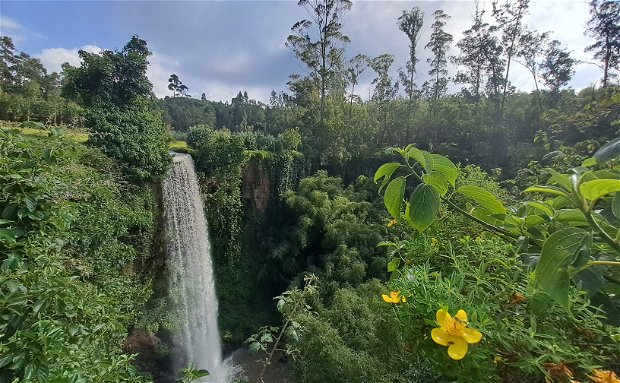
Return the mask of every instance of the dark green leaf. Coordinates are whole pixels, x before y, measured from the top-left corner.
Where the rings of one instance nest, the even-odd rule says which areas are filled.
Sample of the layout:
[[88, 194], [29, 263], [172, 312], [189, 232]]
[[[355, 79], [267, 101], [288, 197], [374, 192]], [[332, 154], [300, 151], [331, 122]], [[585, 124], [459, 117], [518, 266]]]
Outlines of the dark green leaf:
[[620, 219], [620, 192], [616, 192], [612, 200], [611, 204], [611, 208], [613, 213], [616, 218]]
[[619, 138], [614, 139], [598, 149], [594, 156], [598, 162], [602, 164], [609, 160], [614, 159], [620, 156], [620, 136]]
[[410, 221], [414, 228], [420, 232], [422, 232], [432, 224], [436, 218], [440, 205], [440, 196], [434, 188], [425, 184], [419, 184], [414, 190], [410, 198], [410, 210], [409, 215]]
[[547, 294], [565, 309], [569, 310], [568, 288], [569, 290], [569, 277], [568, 268], [576, 258], [578, 253], [586, 244], [590, 238], [588, 232], [584, 230], [576, 228], [566, 228], [554, 233], [547, 238], [543, 245], [541, 256], [535, 270], [535, 281], [538, 288]]

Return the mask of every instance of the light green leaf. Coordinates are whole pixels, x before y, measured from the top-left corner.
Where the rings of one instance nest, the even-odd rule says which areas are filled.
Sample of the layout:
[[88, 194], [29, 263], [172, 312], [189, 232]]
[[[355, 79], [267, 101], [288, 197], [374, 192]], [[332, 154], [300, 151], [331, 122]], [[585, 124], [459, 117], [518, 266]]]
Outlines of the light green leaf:
[[579, 251], [589, 242], [590, 238], [588, 232], [584, 230], [576, 228], [565, 228], [552, 234], [544, 242], [540, 259], [535, 270], [535, 282], [538, 288], [547, 294], [565, 309], [569, 311], [569, 303], [568, 292], [570, 281], [570, 277], [568, 272], [568, 268], [575, 260]]
[[479, 205], [485, 209], [491, 214], [506, 214], [506, 209], [503, 205], [493, 194], [482, 188], [477, 186], [468, 185], [460, 187], [457, 191], [458, 192], [465, 195], [470, 197], [476, 201]]
[[550, 168], [548, 169], [547, 169], [551, 176], [554, 181], [568, 193], [572, 192], [572, 184], [568, 176], [561, 174], [554, 170]]
[[449, 182], [455, 188], [455, 182], [458, 176], [459, 171], [452, 161], [445, 157], [438, 154], [432, 154], [433, 162], [433, 169], [442, 174]]
[[609, 160], [616, 158], [620, 156], [620, 136], [619, 138], [614, 139], [598, 149], [594, 156], [598, 162], [602, 164]]
[[448, 181], [445, 176], [441, 173], [434, 170], [429, 173], [422, 176], [423, 181], [427, 184], [433, 186], [438, 192], [442, 197], [446, 194], [449, 186]]
[[414, 190], [410, 198], [410, 208], [409, 215], [410, 221], [413, 227], [420, 232], [422, 232], [432, 224], [436, 218], [440, 205], [440, 197], [436, 190], [431, 186], [424, 184], [419, 184]]
[[414, 147], [410, 147], [406, 152], [406, 156], [413, 159], [425, 168], [426, 168], [426, 160], [424, 155], [422, 151]]
[[563, 197], [570, 200], [570, 198], [568, 194], [562, 189], [558, 187], [550, 186], [534, 186], [527, 188], [524, 192], [524, 193], [531, 192], [535, 192], [551, 194]]
[[384, 203], [387, 209], [391, 216], [397, 220], [399, 220], [404, 196], [406, 181], [405, 177], [401, 176], [391, 181], [388, 185], [385, 191], [384, 199]]
[[599, 179], [596, 180], [585, 182], [580, 185], [579, 190], [583, 197], [591, 201], [596, 201], [600, 198], [608, 194], [614, 193], [620, 191], [620, 180], [608, 179]]
[[553, 209], [548, 205], [544, 203], [529, 201], [531, 202], [527, 202], [527, 205], [532, 207], [537, 210], [545, 214], [550, 217], [552, 217], [554, 213], [553, 214]]
[[591, 157], [586, 159], [582, 162], [581, 166], [585, 167], [589, 167], [593, 166], [597, 164], [597, 161], [595, 157]]
[[376, 184], [380, 178], [384, 177], [387, 179], [391, 178], [392, 174], [402, 165], [399, 163], [386, 163], [382, 165], [381, 165], [374, 175], [374, 181]]
[[393, 272], [397, 270], [400, 265], [400, 258], [394, 258], [388, 263], [387, 267], [387, 271], [389, 272]]
[[431, 153], [430, 153], [426, 151], [422, 151], [425, 161], [425, 167], [424, 165], [425, 171], [426, 173], [430, 173], [434, 168], [434, 159]]

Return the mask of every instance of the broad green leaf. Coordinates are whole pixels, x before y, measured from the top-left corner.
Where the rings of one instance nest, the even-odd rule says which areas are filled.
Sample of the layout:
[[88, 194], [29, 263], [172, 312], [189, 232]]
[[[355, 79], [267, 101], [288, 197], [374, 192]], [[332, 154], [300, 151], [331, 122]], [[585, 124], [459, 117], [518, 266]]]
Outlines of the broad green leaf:
[[442, 197], [446, 194], [449, 186], [448, 181], [444, 175], [435, 170], [434, 170], [429, 173], [422, 176], [423, 181], [427, 184], [433, 186], [438, 192]]
[[619, 138], [614, 139], [598, 149], [594, 156], [598, 162], [602, 164], [609, 160], [617, 158], [620, 156], [620, 136]]
[[445, 157], [438, 154], [432, 154], [433, 162], [433, 170], [434, 170], [442, 174], [449, 182], [455, 188], [455, 182], [458, 176], [459, 171], [452, 161]]
[[377, 183], [377, 181], [383, 177], [387, 179], [391, 178], [392, 174], [402, 165], [399, 163], [386, 163], [382, 165], [381, 165], [374, 175], [374, 182]]
[[616, 218], [620, 219], [620, 192], [616, 192], [612, 200], [611, 205], [612, 212]]
[[411, 147], [406, 153], [407, 157], [414, 159], [417, 162], [425, 168], [426, 168], [426, 160], [423, 152], [415, 147]]
[[555, 212], [554, 220], [561, 222], [569, 222], [573, 221], [576, 222], [587, 223], [586, 217], [581, 210], [577, 209], [562, 209]]
[[387, 267], [387, 271], [389, 272], [393, 272], [397, 270], [400, 265], [400, 258], [394, 258], [388, 263]]
[[485, 209], [491, 214], [506, 214], [506, 210], [501, 201], [500, 201], [491, 193], [481, 187], [470, 185], [460, 187], [457, 191], [458, 192], [465, 195], [470, 197], [476, 201], [479, 205]]
[[612, 179], [600, 179], [596, 180], [585, 182], [580, 185], [579, 190], [583, 197], [591, 201], [596, 201], [600, 198], [608, 194], [614, 193], [620, 191], [620, 179], [616, 180]]
[[401, 176], [391, 181], [388, 185], [385, 191], [384, 199], [384, 203], [387, 209], [391, 216], [399, 221], [401, 212], [405, 189], [406, 181], [405, 177]]
[[261, 345], [259, 342], [255, 341], [254, 341], [249, 344], [249, 350], [251, 353], [255, 353], [259, 351], [261, 349]]
[[570, 280], [568, 268], [576, 258], [578, 253], [589, 241], [590, 237], [587, 231], [576, 228], [565, 228], [550, 235], [544, 243], [543, 246], [540, 259], [535, 270], [535, 281], [539, 289], [547, 294], [565, 309], [569, 311], [569, 303], [568, 292]]
[[532, 207], [537, 210], [545, 214], [550, 217], [554, 216], [553, 210], [550, 206], [544, 203], [529, 201], [531, 202], [527, 202], [527, 205]]
[[585, 167], [589, 167], [593, 166], [597, 164], [597, 161], [595, 157], [591, 157], [586, 159], [582, 162], [581, 166]]
[[414, 190], [410, 198], [410, 209], [409, 213], [410, 221], [414, 228], [420, 232], [422, 232], [432, 224], [436, 218], [440, 205], [440, 197], [436, 190], [431, 186], [424, 184], [419, 184]]
[[597, 267], [590, 267], [572, 276], [572, 280], [577, 284], [579, 284], [582, 290], [586, 291], [586, 297], [589, 299], [593, 297], [600, 289], [604, 283], [603, 274], [602, 270]]
[[193, 373], [193, 377], [197, 379], [200, 378], [205, 377], [210, 375], [210, 374], [207, 370], [203, 369], [198, 369], [200, 370], [194, 370]]
[[529, 227], [533, 227], [538, 226], [547, 222], [547, 220], [537, 215], [528, 215], [525, 219], [525, 225]]
[[550, 186], [534, 186], [527, 188], [524, 192], [524, 193], [531, 192], [535, 192], [551, 194], [563, 197], [569, 199], [570, 199], [569, 195], [563, 190], [558, 187]]
[[550, 169], [547, 169], [551, 176], [554, 181], [560, 186], [569, 194], [572, 190], [572, 184], [568, 176], [559, 173], [554, 170], [549, 168]]
[[434, 169], [434, 159], [431, 153], [430, 153], [426, 151], [422, 151], [425, 160], [425, 164], [424, 167], [426, 172], [429, 173]]

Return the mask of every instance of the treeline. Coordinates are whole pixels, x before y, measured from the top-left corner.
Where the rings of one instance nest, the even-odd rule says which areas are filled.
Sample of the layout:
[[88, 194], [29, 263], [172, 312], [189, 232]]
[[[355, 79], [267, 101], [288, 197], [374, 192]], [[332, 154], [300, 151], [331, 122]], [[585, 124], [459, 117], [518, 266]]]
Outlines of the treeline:
[[[614, 137], [614, 129], [601, 129], [591, 109], [607, 104], [611, 119], [617, 114], [617, 89], [612, 85], [619, 63], [620, 19], [617, 2], [594, 0], [590, 2], [591, 17], [585, 33], [593, 37], [596, 43], [585, 48], [604, 72], [600, 89], [588, 88], [578, 92], [566, 87], [573, 75], [577, 62], [560, 41], [551, 38], [551, 33], [532, 30], [524, 21], [529, 9], [529, 0], [494, 2], [490, 18], [476, 4], [473, 24], [458, 42], [446, 30], [451, 17], [441, 10], [434, 12], [430, 40], [422, 47], [420, 31], [424, 24], [424, 13], [417, 7], [407, 10], [395, 21], [410, 42], [408, 60], [399, 67], [397, 79], [393, 77], [394, 56], [386, 53], [373, 58], [345, 50], [351, 38], [342, 34], [342, 24], [353, 3], [347, 0], [333, 0], [322, 2], [299, 1], [308, 11], [309, 19], [300, 21], [293, 26], [287, 45], [306, 68], [307, 75], [290, 75], [289, 92], [272, 93], [268, 104], [257, 102], [241, 92], [228, 103], [189, 99], [183, 96], [186, 88], [175, 75], [171, 76], [170, 88], [174, 97], [162, 100], [166, 120], [175, 130], [183, 132], [194, 124], [205, 124], [214, 128], [235, 131], [255, 130], [275, 135], [290, 128], [299, 127], [303, 141], [302, 149], [311, 169], [325, 168], [340, 174], [346, 173], [349, 166], [374, 156], [385, 148], [415, 143], [420, 147], [448, 155], [457, 162], [481, 164], [485, 169], [502, 168], [505, 175], [512, 176], [531, 160], [538, 159], [551, 147], [558, 150], [561, 145], [575, 145], [588, 131], [588, 137], [600, 143]], [[529, 93], [519, 92], [511, 82], [515, 65], [523, 65], [531, 74], [536, 89]], [[365, 102], [355, 93], [363, 72], [374, 71], [372, 96]], [[427, 81], [418, 81], [423, 75], [417, 68], [422, 48], [431, 52]], [[459, 92], [448, 94], [449, 82], [462, 87]], [[456, 76], [448, 77], [448, 65], [456, 66]], [[583, 113], [592, 118], [575, 122], [574, 117]], [[546, 142], [547, 146], [532, 146], [533, 141]], [[544, 141], [550, 136], [556, 137], [554, 142]], [[319, 36], [315, 41], [308, 36]]]

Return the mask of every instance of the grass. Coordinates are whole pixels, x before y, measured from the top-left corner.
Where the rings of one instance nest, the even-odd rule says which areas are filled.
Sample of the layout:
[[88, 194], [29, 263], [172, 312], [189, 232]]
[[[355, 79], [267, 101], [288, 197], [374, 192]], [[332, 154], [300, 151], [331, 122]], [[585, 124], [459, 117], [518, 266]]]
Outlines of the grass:
[[[30, 128], [14, 127], [4, 126], [0, 126], [0, 129], [7, 130], [16, 130], [23, 134], [27, 136], [40, 137], [50, 137], [50, 130]], [[89, 137], [88, 133], [79, 132], [65, 129], [63, 134], [68, 138], [76, 142], [81, 143], [87, 141]], [[169, 149], [177, 152], [188, 153], [190, 150], [187, 145], [186, 141], [175, 140], [169, 143]]]
[[[49, 137], [51, 132], [49, 130], [30, 128], [13, 127], [1, 126], [0, 129], [7, 130], [17, 130], [21, 133], [27, 136], [42, 137]], [[64, 130], [64, 135], [70, 139], [76, 142], [82, 143], [88, 140], [89, 135], [86, 133], [68, 130]]]

